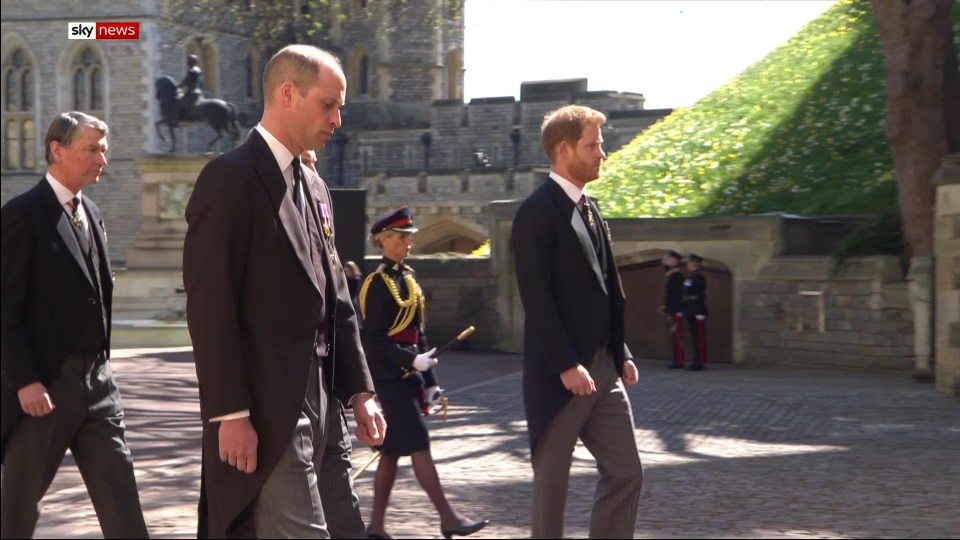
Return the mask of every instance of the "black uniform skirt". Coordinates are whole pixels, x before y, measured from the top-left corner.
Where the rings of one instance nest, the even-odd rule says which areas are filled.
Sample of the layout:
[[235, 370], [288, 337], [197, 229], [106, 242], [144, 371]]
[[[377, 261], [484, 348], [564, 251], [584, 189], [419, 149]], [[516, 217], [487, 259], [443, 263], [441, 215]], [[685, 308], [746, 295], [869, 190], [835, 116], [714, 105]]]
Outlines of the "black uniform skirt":
[[424, 422], [424, 417], [418, 401], [418, 392], [424, 382], [418, 373], [413, 376], [399, 380], [375, 381], [375, 389], [387, 423], [386, 435], [382, 448], [384, 454], [392, 456], [406, 456], [418, 451], [429, 450], [430, 443], [427, 428]]

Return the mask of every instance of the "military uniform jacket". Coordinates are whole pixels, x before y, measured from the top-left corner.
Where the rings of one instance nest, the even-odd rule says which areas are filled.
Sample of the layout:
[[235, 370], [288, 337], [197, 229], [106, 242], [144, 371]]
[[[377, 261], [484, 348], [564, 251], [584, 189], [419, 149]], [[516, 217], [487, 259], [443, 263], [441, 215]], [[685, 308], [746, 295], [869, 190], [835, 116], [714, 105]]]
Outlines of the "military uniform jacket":
[[372, 378], [376, 381], [400, 380], [406, 371], [413, 370], [413, 361], [419, 351], [426, 351], [429, 347], [424, 331], [425, 325], [425, 300], [412, 268], [384, 257], [377, 269], [366, 277], [360, 292], [360, 303], [363, 320], [364, 345]]
[[708, 315], [706, 300], [706, 281], [700, 270], [692, 273], [683, 283], [682, 290], [682, 298], [683, 312], [687, 315]]
[[683, 307], [682, 302], [683, 292], [684, 276], [679, 267], [674, 267], [667, 270], [665, 275], [666, 285], [665, 284], [664, 308], [665, 312], [670, 314], [682, 312]]

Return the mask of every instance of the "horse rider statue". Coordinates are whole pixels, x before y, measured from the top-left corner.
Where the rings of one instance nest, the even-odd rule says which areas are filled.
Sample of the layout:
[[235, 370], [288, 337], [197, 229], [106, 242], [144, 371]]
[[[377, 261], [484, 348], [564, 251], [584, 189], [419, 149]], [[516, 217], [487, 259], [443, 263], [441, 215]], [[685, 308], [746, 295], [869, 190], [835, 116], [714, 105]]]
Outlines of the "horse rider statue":
[[161, 77], [155, 82], [156, 96], [160, 104], [160, 119], [156, 123], [156, 129], [160, 140], [166, 141], [160, 127], [165, 124], [171, 137], [170, 153], [174, 152], [176, 146], [174, 129], [184, 123], [207, 123], [218, 134], [208, 145], [208, 151], [212, 151], [215, 144], [225, 133], [231, 135], [235, 142], [239, 137], [239, 129], [237, 123], [237, 111], [235, 105], [220, 99], [204, 99], [202, 88], [202, 72], [196, 55], [190, 54], [187, 58], [188, 72], [179, 84], [172, 77], [166, 76]]
[[187, 73], [177, 88], [183, 91], [183, 95], [179, 98], [180, 110], [180, 118], [186, 120], [194, 117], [194, 109], [203, 97], [202, 86], [202, 79], [203, 73], [198, 64], [198, 57], [194, 54], [190, 54], [187, 58], [187, 64], [188, 68]]

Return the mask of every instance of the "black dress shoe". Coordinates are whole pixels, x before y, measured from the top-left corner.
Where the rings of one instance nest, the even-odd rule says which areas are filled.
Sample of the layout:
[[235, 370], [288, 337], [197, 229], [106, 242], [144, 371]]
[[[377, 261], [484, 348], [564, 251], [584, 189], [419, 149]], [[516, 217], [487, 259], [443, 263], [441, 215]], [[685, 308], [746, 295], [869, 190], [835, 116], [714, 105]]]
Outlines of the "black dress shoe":
[[672, 362], [665, 367], [668, 369], [681, 369], [684, 367], [682, 366]]
[[697, 363], [693, 364], [692, 363], [688, 369], [692, 371], [699, 371], [704, 369], [704, 365]]
[[442, 535], [445, 539], [449, 539], [455, 536], [467, 536], [475, 533], [485, 528], [489, 524], [489, 520], [483, 519], [472, 523], [462, 524], [458, 526], [450, 528], [442, 528], [441, 531]]
[[367, 529], [366, 532], [366, 538], [373, 540], [392, 540], [392, 536], [382, 531], [378, 532]]

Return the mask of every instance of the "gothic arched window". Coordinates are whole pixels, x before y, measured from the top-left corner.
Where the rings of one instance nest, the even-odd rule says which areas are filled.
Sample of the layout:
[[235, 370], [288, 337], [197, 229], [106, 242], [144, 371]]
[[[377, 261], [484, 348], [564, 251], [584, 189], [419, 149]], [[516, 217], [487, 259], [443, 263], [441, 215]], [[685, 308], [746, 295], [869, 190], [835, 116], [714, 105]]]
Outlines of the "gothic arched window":
[[370, 82], [370, 61], [369, 57], [364, 49], [359, 47], [350, 52], [348, 59], [348, 90], [351, 96], [366, 96], [371, 93]]
[[247, 97], [259, 99], [261, 94], [262, 74], [261, 59], [260, 52], [255, 49], [251, 49], [248, 54], [245, 61], [246, 79], [246, 93]]
[[211, 41], [202, 37], [198, 37], [189, 42], [186, 49], [186, 54], [184, 58], [184, 75], [186, 72], [186, 58], [191, 54], [196, 55], [199, 62], [199, 66], [202, 71], [202, 84], [201, 88], [206, 98], [217, 96], [219, 88], [217, 64], [218, 65], [217, 53]]
[[72, 74], [72, 104], [74, 109], [102, 118], [104, 114], [104, 80], [102, 64], [100, 57], [91, 47], [85, 47], [75, 56], [71, 68]]
[[31, 170], [37, 167], [36, 153], [35, 106], [34, 94], [36, 90], [32, 64], [23, 48], [16, 48], [3, 59], [2, 73], [4, 78], [3, 87], [3, 170]]
[[359, 73], [359, 95], [367, 95], [369, 92], [369, 60], [367, 55], [363, 55], [360, 60]]

